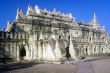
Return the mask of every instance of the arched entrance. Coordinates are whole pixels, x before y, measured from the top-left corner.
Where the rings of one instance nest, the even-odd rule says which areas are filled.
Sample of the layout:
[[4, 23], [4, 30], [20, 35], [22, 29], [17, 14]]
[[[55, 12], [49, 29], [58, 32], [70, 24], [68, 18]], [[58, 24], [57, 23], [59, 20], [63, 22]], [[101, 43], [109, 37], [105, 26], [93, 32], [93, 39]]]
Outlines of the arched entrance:
[[20, 59], [23, 60], [24, 60], [24, 58], [26, 55], [26, 51], [24, 46], [23, 46], [20, 51]]
[[69, 59], [70, 61], [71, 57], [69, 50], [69, 47], [64, 48], [66, 49], [66, 57], [68, 61]]

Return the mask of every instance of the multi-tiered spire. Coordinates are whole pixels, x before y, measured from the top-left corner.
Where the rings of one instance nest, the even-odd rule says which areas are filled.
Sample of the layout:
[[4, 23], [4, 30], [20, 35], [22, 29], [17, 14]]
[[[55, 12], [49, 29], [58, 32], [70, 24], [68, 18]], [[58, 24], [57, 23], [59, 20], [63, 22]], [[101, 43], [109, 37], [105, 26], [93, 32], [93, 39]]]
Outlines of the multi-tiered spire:
[[95, 12], [94, 13], [93, 22], [96, 23], [98, 23]]
[[95, 11], [94, 14], [92, 22], [92, 27], [97, 29], [98, 27], [99, 29], [99, 24], [97, 19], [96, 16]]

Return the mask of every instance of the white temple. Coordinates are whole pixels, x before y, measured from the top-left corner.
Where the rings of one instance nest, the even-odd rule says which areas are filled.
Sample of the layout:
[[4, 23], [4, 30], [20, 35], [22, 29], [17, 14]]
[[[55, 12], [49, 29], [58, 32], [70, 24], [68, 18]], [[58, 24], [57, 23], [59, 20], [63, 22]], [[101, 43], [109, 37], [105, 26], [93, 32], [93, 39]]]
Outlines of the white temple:
[[8, 25], [6, 30], [2, 31], [0, 31], [0, 56], [7, 58], [7, 57], [13, 59], [13, 61], [19, 61], [17, 62], [24, 60], [31, 61], [50, 62], [63, 62], [70, 59], [78, 59], [91, 55], [110, 54], [110, 41], [108, 36], [104, 28], [101, 28], [100, 24], [99, 24], [97, 19], [95, 13], [94, 14], [92, 22], [86, 24], [81, 22], [77, 22], [71, 13], [67, 14], [62, 13], [58, 11], [55, 9], [51, 12], [46, 9], [42, 10], [36, 5], [34, 10], [29, 4], [26, 15], [23, 14], [21, 9], [19, 8], [18, 8], [15, 22], [8, 22]]

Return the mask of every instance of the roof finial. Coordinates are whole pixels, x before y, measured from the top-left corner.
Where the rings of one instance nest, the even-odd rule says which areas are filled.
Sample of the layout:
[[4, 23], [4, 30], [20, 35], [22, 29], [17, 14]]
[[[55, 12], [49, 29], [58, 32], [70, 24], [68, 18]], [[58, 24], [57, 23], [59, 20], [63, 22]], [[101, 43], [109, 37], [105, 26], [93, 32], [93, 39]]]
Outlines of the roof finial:
[[96, 19], [96, 15], [94, 11], [94, 19]]
[[105, 32], [105, 26], [103, 25], [102, 27]]
[[48, 12], [46, 8], [43, 10], [46, 12]]
[[39, 13], [40, 15], [40, 10], [37, 4], [35, 7], [35, 10], [38, 15]]
[[72, 18], [73, 18], [72, 13], [69, 13], [69, 17]]
[[93, 21], [94, 23], [98, 23], [96, 16], [96, 13], [94, 11]]
[[94, 11], [93, 21], [92, 19], [92, 24], [93, 28], [99, 28], [99, 24], [96, 17], [96, 13]]
[[56, 8], [54, 8], [53, 13], [56, 14], [57, 14]]
[[18, 6], [16, 18], [17, 20], [20, 16], [20, 8]]
[[33, 10], [30, 4], [29, 3], [28, 8], [26, 15], [30, 15], [28, 14], [32, 13]]

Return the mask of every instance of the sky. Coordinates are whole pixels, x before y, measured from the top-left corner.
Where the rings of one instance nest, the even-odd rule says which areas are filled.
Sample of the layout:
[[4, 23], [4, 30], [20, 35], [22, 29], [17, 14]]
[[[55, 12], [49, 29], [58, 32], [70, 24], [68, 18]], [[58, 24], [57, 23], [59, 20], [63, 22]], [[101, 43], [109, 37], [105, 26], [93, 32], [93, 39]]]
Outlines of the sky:
[[2, 30], [2, 28], [6, 28], [7, 24], [7, 21], [15, 22], [14, 21], [16, 17], [17, 7], [18, 9], [18, 7], [22, 9], [24, 14], [26, 14], [27, 8], [29, 4], [33, 7], [34, 10], [35, 5], [38, 5], [40, 9], [45, 9], [45, 8], [50, 11], [54, 11], [53, 10], [55, 7], [57, 11], [61, 11], [63, 14], [63, 12], [66, 13], [72, 13], [73, 15], [76, 19], [76, 21], [82, 21], [88, 23], [92, 21], [93, 17], [93, 13], [95, 12], [98, 20], [100, 24], [100, 26], [105, 26], [106, 31], [109, 33], [110, 36], [110, 0], [0, 0], [0, 30]]

